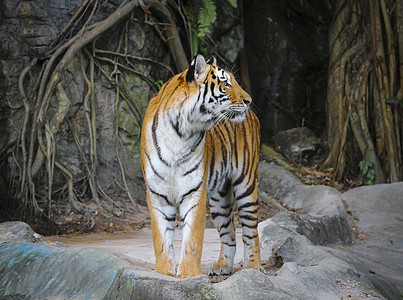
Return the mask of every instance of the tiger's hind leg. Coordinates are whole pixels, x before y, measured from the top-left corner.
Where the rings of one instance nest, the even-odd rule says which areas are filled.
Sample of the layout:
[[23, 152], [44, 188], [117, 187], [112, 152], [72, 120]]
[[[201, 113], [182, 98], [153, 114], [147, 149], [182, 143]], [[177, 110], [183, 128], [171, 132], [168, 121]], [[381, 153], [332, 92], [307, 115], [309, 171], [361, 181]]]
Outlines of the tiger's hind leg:
[[233, 264], [236, 250], [236, 237], [234, 227], [232, 214], [233, 200], [230, 186], [228, 182], [224, 187], [224, 191], [219, 192], [212, 196], [209, 201], [212, 218], [220, 236], [221, 244], [220, 256], [217, 262], [209, 270], [209, 275], [228, 275], [232, 273]]
[[157, 198], [161, 198], [160, 196], [154, 195], [148, 190], [147, 193], [147, 201], [150, 214], [154, 249], [156, 260], [156, 271], [161, 274], [172, 276], [176, 276], [176, 267], [174, 250], [173, 245], [176, 214], [176, 207], [171, 205], [164, 204], [164, 207], [160, 203], [166, 200]]
[[243, 267], [257, 269], [265, 273], [265, 271], [261, 264], [260, 249], [258, 231], [257, 227], [258, 223], [258, 207], [257, 184], [257, 179], [251, 179], [249, 183], [246, 177], [239, 185], [234, 186], [234, 194], [237, 201], [238, 207], [239, 219], [242, 226], [242, 235], [244, 246], [244, 256]]

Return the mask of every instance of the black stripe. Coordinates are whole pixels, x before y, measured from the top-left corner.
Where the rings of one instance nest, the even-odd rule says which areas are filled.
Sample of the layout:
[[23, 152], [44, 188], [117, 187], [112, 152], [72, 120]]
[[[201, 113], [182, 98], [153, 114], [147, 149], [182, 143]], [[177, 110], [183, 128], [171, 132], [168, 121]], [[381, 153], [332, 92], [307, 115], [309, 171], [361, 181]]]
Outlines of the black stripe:
[[[256, 208], [250, 211], [243, 211], [244, 213], [253, 214], [251, 215], [256, 214], [257, 214], [259, 207], [258, 209], [258, 204], [256, 204]], [[242, 210], [244, 208], [243, 206]]]
[[216, 135], [219, 139], [221, 144], [222, 156], [222, 161], [227, 162], [227, 150], [226, 146], [224, 133], [221, 130], [220, 126], [217, 126], [213, 129], [216, 131]]
[[227, 209], [232, 207], [232, 204], [230, 203], [224, 206], [221, 206], [221, 209]]
[[183, 135], [180, 131], [179, 127], [179, 123], [180, 113], [177, 117], [177, 119], [175, 123], [169, 115], [169, 120], [170, 124], [180, 138], [184, 137], [183, 136]]
[[219, 216], [222, 216], [227, 218], [231, 215], [232, 211], [230, 210], [224, 213], [212, 212], [211, 214], [213, 219], [214, 219]]
[[257, 217], [253, 215], [239, 215], [239, 218], [242, 219], [248, 220], [251, 221], [256, 221], [257, 219]]
[[224, 244], [230, 247], [236, 247], [236, 244], [231, 244], [227, 242], [222, 242], [222, 244]]
[[190, 151], [190, 152], [194, 152], [203, 140], [205, 133], [203, 132], [201, 132], [199, 136], [199, 138], [192, 147]]
[[179, 201], [179, 205], [181, 205], [186, 197], [192, 193], [198, 190], [202, 184], [203, 182], [203, 178], [198, 185], [194, 188], [190, 190], [182, 196], [182, 198], [180, 202]]
[[224, 198], [228, 193], [229, 189], [230, 188], [224, 187], [224, 190], [222, 190], [218, 192], [220, 196]]
[[201, 133], [200, 133], [199, 137], [195, 143], [189, 151], [189, 152], [182, 156], [177, 162], [178, 165], [180, 165], [186, 162], [191, 158], [193, 154], [199, 146], [203, 140], [204, 136], [204, 132], [203, 132]]
[[254, 181], [252, 185], [242, 194], [235, 198], [238, 200], [239, 200], [246, 197], [250, 195], [254, 192], [256, 183], [256, 181]]
[[192, 206], [186, 213], [182, 219], [181, 217], [181, 219], [182, 224], [185, 220], [188, 214], [191, 210], [197, 206], [197, 204], [196, 204]]
[[241, 223], [242, 228], [243, 227], [247, 227], [253, 229], [255, 229], [257, 226], [257, 224], [255, 224], [249, 225], [242, 222]]
[[238, 178], [238, 180], [237, 178], [233, 184], [235, 186], [239, 184], [243, 181], [245, 177], [243, 173], [241, 173], [241, 174]]
[[208, 87], [206, 85], [205, 88], [203, 95], [203, 102], [206, 101], [206, 96], [208, 91]]
[[[248, 154], [247, 142], [246, 137], [244, 140], [243, 138], [244, 145], [243, 156], [244, 154], [243, 159], [243, 171], [242, 173], [246, 174], [245, 171], [245, 164], [247, 163], [246, 156], [247, 152]], [[240, 124], [240, 125], [242, 128], [243, 132], [243, 136], [245, 137], [247, 136], [245, 124], [243, 123]]]
[[232, 222], [232, 219], [231, 219], [226, 223], [222, 224], [219, 229], [220, 233], [223, 228], [228, 228]]
[[195, 69], [194, 68], [194, 63], [193, 65], [191, 64], [186, 73], [186, 81], [189, 83], [194, 80], [194, 73]]
[[207, 111], [205, 105], [203, 104], [202, 103], [199, 109], [200, 113], [202, 114], [206, 114]]
[[172, 222], [176, 221], [176, 217], [175, 215], [171, 217], [168, 217], [164, 212], [157, 208], [154, 208], [163, 215], [164, 219], [170, 222]]
[[167, 203], [168, 204], [172, 206], [174, 204], [170, 201], [169, 201], [168, 197], [165, 195], [159, 193], [155, 191], [154, 191], [148, 186], [149, 191], [158, 196], [164, 199]]
[[210, 187], [211, 188], [209, 189], [214, 191], [216, 188], [218, 181], [218, 176], [219, 172], [217, 171], [215, 172], [214, 173], [214, 178], [215, 178], [213, 182], [213, 185], [208, 187]]
[[228, 127], [228, 121], [227, 121], [223, 123], [223, 125], [226, 130], [229, 142], [230, 147], [231, 145], [231, 151], [233, 146], [232, 140], [231, 133]]
[[238, 207], [238, 211], [239, 211], [245, 208], [253, 206], [257, 206], [258, 205], [258, 201], [254, 202], [248, 202]]
[[151, 161], [151, 159], [147, 151], [145, 151], [146, 156], [150, 164], [151, 168], [155, 175], [161, 179], [164, 180], [164, 179], [156, 170]]
[[161, 152], [161, 149], [158, 143], [157, 137], [156, 135], [158, 123], [158, 114], [154, 116], [152, 127], [152, 136], [155, 148], [156, 148], [159, 159], [167, 166], [170, 167], [170, 165], [167, 161], [163, 159]]
[[230, 233], [228, 230], [227, 232], [221, 233], [219, 234], [220, 238], [224, 236], [225, 235], [231, 234]]
[[214, 174], [213, 175], [215, 160], [215, 148], [213, 142], [214, 144], [213, 136], [212, 138], [212, 133], [209, 131], [210, 138], [212, 146], [212, 155], [211, 159], [210, 164], [209, 176], [208, 185], [210, 185], [212, 178]]
[[[192, 116], [193, 116], [195, 111], [197, 107], [196, 105], [194, 106], [193, 106], [190, 112], [187, 116], [187, 118], [188, 122], [193, 123], [194, 119]], [[200, 89], [199, 87], [198, 94], [198, 98], [197, 103], [202, 103], [201, 96], [201, 88], [205, 87], [202, 85]]]
[[[235, 167], [238, 168], [238, 157], [237, 140], [235, 133], [234, 135], [234, 145], [233, 150], [234, 148], [235, 163]], [[231, 126], [234, 132], [235, 132], [235, 124], [231, 123]]]
[[199, 168], [200, 165], [203, 160], [203, 156], [200, 161], [191, 169], [184, 174], [182, 175], [185, 176], [186, 176], [190, 174]]
[[213, 81], [210, 86], [211, 93], [212, 97], [214, 94], [214, 90], [215, 84]]
[[251, 240], [252, 240], [258, 237], [258, 234], [252, 235], [254, 236], [249, 236], [245, 234], [243, 234], [243, 238], [247, 238]]

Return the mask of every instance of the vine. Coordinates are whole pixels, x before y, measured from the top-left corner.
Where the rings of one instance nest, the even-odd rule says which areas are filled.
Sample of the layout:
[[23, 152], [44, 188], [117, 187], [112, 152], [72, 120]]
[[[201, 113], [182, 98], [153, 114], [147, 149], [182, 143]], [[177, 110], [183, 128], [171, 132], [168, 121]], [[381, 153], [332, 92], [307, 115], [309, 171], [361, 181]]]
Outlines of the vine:
[[[32, 59], [28, 66], [21, 72], [18, 83], [24, 111], [19, 140], [20, 153], [13, 153], [15, 170], [19, 188], [18, 195], [25, 215], [22, 219], [38, 216], [44, 216], [50, 220], [52, 216], [51, 212], [57, 198], [66, 199], [70, 207], [86, 216], [88, 209], [84, 203], [87, 187], [91, 198], [99, 207], [103, 207], [105, 200], [113, 206], [124, 208], [110, 197], [101, 187], [96, 175], [100, 157], [97, 148], [97, 104], [95, 82], [99, 76], [103, 75], [115, 89], [116, 97], [115, 105], [116, 123], [115, 132], [116, 158], [119, 167], [124, 189], [134, 208], [136, 203], [129, 191], [123, 162], [121, 160], [122, 151], [119, 138], [119, 118], [118, 114], [119, 104], [124, 101], [138, 126], [141, 126], [143, 110], [133, 97], [125, 80], [123, 74], [133, 74], [149, 85], [152, 91], [157, 92], [159, 88], [157, 83], [136, 68], [138, 62], [155, 65], [164, 70], [171, 76], [175, 73], [171, 68], [153, 59], [128, 54], [128, 23], [136, 21], [131, 15], [136, 6], [142, 8], [147, 20], [158, 32], [164, 32], [163, 37], [174, 57], [181, 57], [176, 64], [178, 69], [187, 67], [187, 62], [172, 18], [166, 7], [160, 1], [146, 0], [125, 2], [104, 20], [94, 23], [93, 18], [100, 5], [99, 0], [84, 0], [71, 19], [50, 45], [45, 57]], [[88, 152], [84, 150], [85, 146], [80, 138], [75, 125], [70, 119], [74, 113], [69, 93], [66, 89], [66, 70], [73, 58], [79, 63], [85, 89], [82, 102], [83, 119], [88, 138]], [[73, 140], [82, 164], [82, 178], [75, 178], [69, 168], [58, 161], [56, 142], [60, 128], [67, 128]], [[96, 47], [96, 42], [108, 29], [125, 20], [120, 38], [116, 51], [103, 50]], [[33, 78], [30, 72], [41, 63], [40, 73], [35, 75], [38, 79], [27, 93], [25, 85], [28, 73]], [[60, 175], [64, 176], [66, 182], [64, 187], [54, 187], [56, 177], [60, 179]], [[170, 28], [169, 33], [159, 28]]]

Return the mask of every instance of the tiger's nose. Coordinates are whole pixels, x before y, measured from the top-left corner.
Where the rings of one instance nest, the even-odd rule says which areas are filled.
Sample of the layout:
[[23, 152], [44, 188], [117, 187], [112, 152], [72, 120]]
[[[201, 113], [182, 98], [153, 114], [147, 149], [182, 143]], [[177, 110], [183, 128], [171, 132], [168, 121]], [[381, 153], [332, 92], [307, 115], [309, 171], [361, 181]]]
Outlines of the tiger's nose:
[[247, 106], [249, 106], [252, 102], [252, 100], [250, 99], [243, 99], [244, 104]]

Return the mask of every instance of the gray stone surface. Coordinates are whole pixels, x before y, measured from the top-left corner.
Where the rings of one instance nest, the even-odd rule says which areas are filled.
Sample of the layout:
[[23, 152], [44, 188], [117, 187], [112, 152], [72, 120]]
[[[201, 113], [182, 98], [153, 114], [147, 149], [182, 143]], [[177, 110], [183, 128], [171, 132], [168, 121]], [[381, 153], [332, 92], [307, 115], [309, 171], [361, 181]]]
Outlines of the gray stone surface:
[[278, 148], [291, 159], [295, 162], [304, 165], [309, 165], [316, 160], [319, 159], [323, 152], [324, 148], [322, 143], [320, 139], [315, 136], [312, 131], [305, 127], [300, 127], [277, 132], [275, 139], [275, 143]]
[[127, 268], [121, 271], [115, 279], [109, 291], [105, 297], [107, 299], [126, 299], [130, 296], [131, 299], [176, 299], [182, 300], [189, 299], [217, 299], [217, 295], [215, 290], [210, 282], [209, 278], [205, 275], [184, 279], [183, 280], [159, 274], [153, 271], [145, 269]]
[[[100, 251], [67, 246], [61, 243], [48, 243], [25, 224], [17, 221], [0, 224], [0, 298], [11, 299], [222, 299], [393, 299], [401, 299], [403, 289], [402, 242], [401, 212], [402, 208], [403, 183], [358, 188], [342, 194], [330, 188], [318, 186], [306, 187], [288, 174], [284, 177], [279, 176], [285, 171], [264, 163], [260, 171], [286, 184], [280, 189], [280, 183], [260, 186], [268, 195], [272, 186], [283, 196], [279, 200], [286, 202], [289, 207], [307, 212], [302, 214], [284, 211], [259, 224], [262, 258], [264, 264], [277, 259], [284, 263], [274, 276], [268, 276], [256, 270], [240, 270], [221, 283], [212, 284], [206, 275], [182, 280], [158, 274], [152, 270], [135, 266], [124, 260]], [[342, 208], [342, 199], [346, 201], [351, 212], [358, 219], [357, 223], [368, 235], [370, 239], [363, 242], [353, 238], [347, 214]]]
[[12, 222], [8, 222], [0, 223], [0, 241], [6, 242], [15, 241], [13, 242], [19, 241], [36, 243], [37, 242], [44, 242], [47, 240], [40, 235], [34, 232], [30, 226], [23, 222], [16, 221]]
[[[353, 266], [331, 254], [326, 251], [327, 247], [315, 246], [306, 235], [298, 234], [298, 223], [292, 222], [291, 213], [287, 212], [278, 215], [259, 224], [259, 231], [261, 238], [261, 246], [263, 254], [263, 260], [269, 259], [270, 253], [273, 253], [275, 257], [281, 257], [284, 262], [284, 264], [276, 274], [276, 276], [268, 277], [275, 287], [280, 290], [291, 299], [365, 299], [369, 295], [375, 295], [380, 298], [384, 298], [382, 296], [370, 282], [362, 279]], [[290, 222], [283, 222], [288, 218], [290, 218]]]
[[282, 167], [274, 164], [260, 163], [258, 171], [258, 177], [260, 190], [265, 192], [269, 195], [278, 199], [282, 199], [296, 186], [303, 185], [301, 181], [293, 174]]
[[217, 295], [207, 276], [200, 276], [182, 280], [159, 274], [151, 270], [135, 266], [124, 260], [105, 252], [77, 247], [69, 247], [61, 243], [51, 243], [45, 242], [31, 243], [31, 237], [26, 237], [25, 241], [21, 238], [17, 241], [10, 241], [7, 235], [5, 241], [2, 236], [0, 240], [0, 299], [216, 299]]
[[33, 299], [53, 299], [57, 298], [72, 299], [102, 299], [107, 293], [118, 272], [124, 267], [128, 267], [129, 263], [113, 256], [99, 251], [87, 249], [69, 247], [61, 245], [55, 245], [8, 242], [0, 245], [0, 288], [0, 298], [15, 297], [21, 297]]
[[368, 238], [362, 242], [344, 248], [344, 251], [337, 251], [335, 254], [354, 265], [359, 270], [361, 275], [367, 278], [389, 299], [401, 299], [403, 290], [403, 186], [403, 182], [361, 187], [350, 190], [342, 194], [342, 198], [346, 201], [348, 207], [355, 219], [357, 226], [367, 234]]

